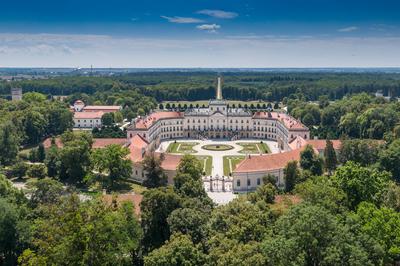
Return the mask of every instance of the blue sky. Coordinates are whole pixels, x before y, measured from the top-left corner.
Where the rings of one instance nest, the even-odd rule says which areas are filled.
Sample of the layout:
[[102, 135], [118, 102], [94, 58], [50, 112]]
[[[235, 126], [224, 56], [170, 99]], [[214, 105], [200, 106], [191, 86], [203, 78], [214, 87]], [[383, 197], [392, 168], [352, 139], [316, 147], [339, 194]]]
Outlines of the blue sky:
[[154, 0], [150, 1], [120, 0], [107, 1], [101, 0], [60, 0], [56, 1], [38, 0], [22, 0], [18, 1], [4, 1], [0, 18], [0, 66], [87, 67], [92, 64], [96, 67], [381, 67], [400, 66], [400, 1], [388, 0], [353, 1], [349, 0], [220, 0]]

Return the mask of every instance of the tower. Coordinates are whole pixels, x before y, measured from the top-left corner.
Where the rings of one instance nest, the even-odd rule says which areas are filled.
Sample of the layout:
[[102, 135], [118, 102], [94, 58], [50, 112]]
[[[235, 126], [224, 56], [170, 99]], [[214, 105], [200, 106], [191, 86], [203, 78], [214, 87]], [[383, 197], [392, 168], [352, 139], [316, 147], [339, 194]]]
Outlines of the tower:
[[218, 100], [222, 100], [222, 77], [218, 77], [217, 82], [217, 88], [216, 99]]
[[11, 91], [12, 101], [18, 101], [22, 100], [22, 88], [12, 88]]

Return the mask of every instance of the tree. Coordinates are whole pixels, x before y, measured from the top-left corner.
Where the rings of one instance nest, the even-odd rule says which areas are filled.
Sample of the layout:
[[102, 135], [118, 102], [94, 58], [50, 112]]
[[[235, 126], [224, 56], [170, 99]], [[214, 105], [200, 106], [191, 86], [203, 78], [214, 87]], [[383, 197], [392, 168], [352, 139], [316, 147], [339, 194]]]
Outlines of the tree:
[[42, 178], [44, 179], [35, 180], [28, 183], [27, 186], [30, 190], [31, 195], [29, 201], [31, 207], [34, 208], [41, 204], [56, 204], [62, 199], [60, 198], [64, 191], [63, 185], [59, 182], [55, 180], [48, 178]]
[[375, 249], [377, 243], [369, 240], [364, 234], [358, 234], [348, 225], [339, 223], [339, 219], [327, 210], [320, 206], [316, 206], [300, 204], [292, 208], [284, 215], [279, 218], [274, 227], [275, 234], [271, 237], [267, 237], [262, 243], [264, 256], [267, 261], [266, 265], [374, 265], [379, 264], [379, 251]]
[[392, 265], [400, 260], [400, 214], [394, 210], [384, 207], [378, 208], [372, 203], [363, 202], [357, 207], [356, 217], [361, 225], [361, 230], [379, 243], [384, 248], [383, 265]]
[[390, 178], [390, 173], [362, 166], [356, 163], [350, 161], [343, 166], [337, 169], [333, 177], [339, 188], [343, 190], [347, 195], [350, 205], [354, 209], [361, 201], [366, 201], [378, 204], [382, 201], [383, 195], [387, 186], [387, 183]]
[[202, 178], [202, 167], [200, 162], [197, 158], [192, 155], [186, 155], [182, 157], [182, 158], [177, 168], [177, 173], [174, 179], [174, 188], [177, 193], [181, 196], [185, 198], [190, 198], [195, 199], [201, 202], [203, 208], [212, 208], [213, 204], [212, 200], [208, 196], [204, 188]]
[[132, 162], [127, 157], [130, 151], [125, 147], [115, 144], [113, 144], [101, 149], [97, 149], [92, 152], [91, 158], [93, 169], [99, 173], [98, 175], [105, 175], [104, 182], [107, 188], [114, 188], [115, 182], [128, 179], [132, 174]]
[[0, 198], [0, 263], [3, 265], [15, 265], [16, 255], [18, 240], [18, 225], [19, 215], [17, 211], [17, 206], [8, 202], [6, 199]]
[[30, 165], [26, 173], [29, 177], [42, 179], [42, 178], [46, 177], [47, 173], [47, 169], [46, 169], [45, 165], [41, 164], [37, 163], [39, 164], [34, 164]]
[[312, 146], [308, 144], [301, 153], [300, 156], [300, 165], [302, 169], [312, 171], [310, 172], [314, 175], [321, 175], [323, 171], [322, 168], [323, 162], [322, 164], [322, 159], [317, 155], [316, 154]]
[[36, 144], [40, 142], [45, 135], [46, 131], [46, 126], [48, 125], [48, 121], [46, 119], [44, 115], [39, 112], [35, 111], [27, 112], [24, 123], [26, 138], [26, 142], [29, 144]]
[[143, 161], [143, 170], [145, 173], [145, 179], [143, 183], [146, 187], [150, 188], [154, 188], [164, 186], [167, 184], [167, 177], [163, 170], [161, 166], [163, 158], [162, 156], [158, 157], [153, 153], [149, 155], [146, 155]]
[[44, 161], [45, 164], [47, 168], [48, 176], [51, 177], [56, 177], [59, 173], [61, 165], [60, 157], [60, 153], [58, 148], [54, 143], [46, 152], [46, 157]]
[[336, 169], [337, 161], [336, 152], [333, 147], [333, 144], [331, 140], [327, 139], [326, 142], [326, 146], [324, 151], [324, 155], [325, 161], [324, 159], [325, 164], [325, 168], [328, 172], [330, 174]]
[[258, 202], [259, 201], [263, 201], [266, 203], [270, 204], [274, 203], [276, 193], [277, 193], [275, 186], [271, 185], [273, 184], [267, 183], [269, 184], [263, 184], [262, 186], [258, 186], [255, 192], [248, 195], [249, 200], [254, 203]]
[[343, 164], [349, 161], [353, 161], [358, 163], [363, 166], [367, 166], [376, 163], [379, 159], [379, 154], [383, 147], [382, 143], [380, 141], [365, 139], [350, 139], [346, 140], [343, 140], [341, 146], [339, 153], [339, 161]]
[[92, 140], [90, 135], [86, 133], [77, 134], [68, 132], [60, 136], [64, 146], [61, 150], [60, 148], [59, 157], [60, 164], [59, 171], [59, 175], [60, 179], [73, 183], [79, 184], [90, 170], [91, 164], [90, 159], [90, 155], [92, 143]]
[[347, 210], [348, 205], [347, 200], [347, 196], [345, 192], [339, 188], [331, 178], [324, 176], [313, 176], [306, 180], [306, 181], [296, 185], [295, 192], [297, 194], [301, 197], [301, 199], [313, 206], [319, 205], [334, 213], [341, 212]]
[[397, 139], [390, 144], [387, 149], [381, 151], [380, 155], [379, 156], [379, 163], [382, 169], [386, 170], [391, 172], [394, 179], [398, 182], [400, 182], [400, 139]]
[[19, 160], [12, 166], [11, 170], [11, 174], [15, 177], [19, 178], [23, 178], [25, 176], [28, 169], [28, 165], [24, 162], [25, 161]]
[[124, 203], [121, 207], [116, 209], [106, 205], [101, 200], [92, 200], [81, 202], [77, 195], [73, 194], [62, 198], [58, 204], [52, 204], [47, 206], [45, 217], [40, 217], [35, 220], [32, 235], [32, 245], [34, 254], [25, 252], [20, 259], [25, 261], [26, 265], [30, 265], [32, 259], [35, 263], [38, 259], [45, 261], [46, 265], [125, 265], [132, 264], [135, 258], [134, 257], [139, 246], [139, 241], [141, 237], [141, 233], [139, 225], [133, 213], [133, 206], [128, 203]]
[[0, 165], [10, 165], [15, 159], [18, 153], [19, 147], [19, 142], [17, 138], [17, 133], [11, 123], [9, 122], [10, 123], [5, 123], [2, 125], [0, 125], [0, 152], [1, 150], [0, 157]]
[[145, 265], [152, 266], [168, 266], [191, 265], [205, 265], [207, 260], [206, 255], [202, 252], [200, 248], [195, 245], [191, 240], [189, 236], [183, 235], [177, 234], [179, 235], [173, 235], [170, 240], [166, 242], [166, 244], [159, 248], [153, 251], [147, 256], [144, 259]]
[[181, 207], [181, 199], [179, 195], [175, 193], [172, 187], [159, 187], [159, 188], [147, 190], [143, 194], [143, 199], [141, 203], [141, 221], [144, 235], [143, 238], [144, 251], [147, 252], [159, 247], [170, 237], [170, 230], [167, 219], [173, 211]]
[[290, 192], [294, 189], [295, 185], [298, 181], [299, 177], [298, 162], [294, 160], [295, 161], [289, 161], [284, 169], [284, 173], [285, 189], [286, 192]]
[[112, 126], [114, 122], [114, 115], [111, 113], [105, 113], [101, 118], [102, 124], [105, 126]]
[[122, 123], [123, 121], [123, 116], [121, 112], [119, 111], [113, 113], [114, 121], [116, 123]]
[[194, 243], [196, 244], [201, 242], [205, 243], [208, 235], [208, 229], [207, 224], [209, 217], [209, 213], [205, 212], [202, 210], [190, 208], [180, 208], [171, 212], [167, 219], [171, 234], [182, 233], [180, 234], [189, 235]]
[[39, 162], [44, 162], [46, 156], [45, 149], [43, 143], [39, 143], [37, 151], [37, 158]]

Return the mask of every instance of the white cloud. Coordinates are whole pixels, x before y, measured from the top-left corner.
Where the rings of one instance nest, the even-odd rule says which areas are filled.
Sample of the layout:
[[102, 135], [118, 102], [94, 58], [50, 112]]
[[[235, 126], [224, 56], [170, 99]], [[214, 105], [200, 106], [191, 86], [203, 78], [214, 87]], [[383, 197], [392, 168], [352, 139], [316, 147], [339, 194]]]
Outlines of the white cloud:
[[0, 33], [0, 67], [90, 67], [91, 63], [95, 67], [136, 67], [140, 68], [161, 67], [221, 67], [225, 68], [266, 67], [399, 67], [400, 57], [398, 50], [400, 46], [400, 37], [320, 37], [304, 38], [289, 36], [260, 36], [256, 38], [250, 34], [239, 38], [227, 38], [220, 35], [207, 35], [202, 38], [191, 39], [173, 38], [152, 38], [116, 37], [104, 35], [43, 34], [12, 34]]
[[337, 30], [340, 32], [351, 32], [359, 30], [359, 28], [355, 26], [349, 26], [351, 27], [347, 27], [339, 29]]
[[161, 16], [161, 18], [163, 18], [167, 20], [172, 23], [186, 24], [195, 23], [200, 23], [204, 22], [203, 20], [195, 18], [187, 17], [180, 17], [176, 16], [172, 17], [165, 16]]
[[201, 14], [202, 14], [217, 18], [228, 19], [234, 18], [238, 16], [238, 14], [234, 12], [230, 12], [221, 10], [214, 10], [204, 9], [206, 10], [201, 10], [196, 13]]
[[207, 31], [211, 33], [216, 33], [219, 28], [220, 30], [221, 26], [217, 24], [202, 24], [204, 25], [200, 25], [196, 26], [197, 29]]

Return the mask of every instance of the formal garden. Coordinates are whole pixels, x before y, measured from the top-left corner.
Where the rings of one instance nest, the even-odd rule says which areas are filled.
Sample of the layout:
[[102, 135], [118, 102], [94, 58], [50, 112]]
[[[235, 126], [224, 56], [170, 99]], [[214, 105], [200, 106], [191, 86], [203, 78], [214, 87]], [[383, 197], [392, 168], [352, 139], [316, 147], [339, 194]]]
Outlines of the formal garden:
[[242, 147], [244, 148], [238, 152], [240, 153], [247, 154], [264, 154], [269, 153], [271, 152], [267, 144], [261, 141], [257, 143], [256, 142], [252, 143], [235, 143], [238, 145]]

